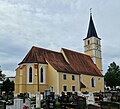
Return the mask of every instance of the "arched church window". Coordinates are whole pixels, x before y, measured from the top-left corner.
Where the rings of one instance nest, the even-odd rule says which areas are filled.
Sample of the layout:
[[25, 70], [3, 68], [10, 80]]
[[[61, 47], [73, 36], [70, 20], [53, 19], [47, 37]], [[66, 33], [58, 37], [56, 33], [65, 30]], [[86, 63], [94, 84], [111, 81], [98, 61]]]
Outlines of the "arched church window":
[[95, 79], [93, 78], [92, 77], [91, 82], [92, 87], [95, 87]]
[[41, 67], [40, 74], [40, 82], [43, 83], [44, 82], [43, 77], [44, 79], [43, 75], [44, 77], [43, 72], [43, 67]]
[[31, 84], [32, 80], [32, 67], [30, 67], [29, 70], [29, 81]]

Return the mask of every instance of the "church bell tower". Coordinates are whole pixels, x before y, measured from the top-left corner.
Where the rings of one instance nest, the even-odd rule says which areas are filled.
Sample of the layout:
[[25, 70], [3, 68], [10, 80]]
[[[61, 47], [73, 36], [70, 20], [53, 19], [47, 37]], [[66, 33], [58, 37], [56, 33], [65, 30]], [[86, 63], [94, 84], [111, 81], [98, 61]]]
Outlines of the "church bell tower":
[[92, 13], [90, 9], [90, 18], [88, 30], [87, 36], [84, 40], [83, 38], [84, 42], [84, 50], [85, 54], [89, 55], [97, 66], [98, 68], [101, 72], [102, 74], [102, 64], [101, 49], [101, 42], [100, 44], [101, 38], [98, 37], [94, 24], [92, 16]]

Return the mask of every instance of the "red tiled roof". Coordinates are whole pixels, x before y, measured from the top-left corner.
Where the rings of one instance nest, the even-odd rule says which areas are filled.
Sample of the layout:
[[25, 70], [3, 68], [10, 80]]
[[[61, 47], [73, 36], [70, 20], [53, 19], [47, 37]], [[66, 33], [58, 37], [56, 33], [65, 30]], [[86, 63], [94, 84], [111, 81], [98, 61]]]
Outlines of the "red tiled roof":
[[98, 76], [102, 76], [102, 74], [101, 73], [93, 62], [91, 58], [88, 56], [87, 55], [76, 52], [69, 50], [62, 48], [64, 49], [62, 49], [65, 54], [66, 57], [69, 62], [68, 64], [64, 57], [62, 53], [53, 51], [52, 50], [48, 50], [46, 49], [40, 48], [33, 46], [31, 49], [20, 64], [25, 63], [38, 63], [47, 64], [47, 62], [56, 70], [60, 72], [73, 73], [80, 74], [84, 74]]
[[75, 71], [80, 74], [84, 74], [98, 76], [102, 76], [101, 72], [99, 70], [90, 57], [90, 56], [77, 52], [63, 48], [62, 49], [66, 57], [69, 62], [70, 65], [74, 70]]
[[76, 73], [71, 67], [65, 60], [62, 54], [62, 53], [57, 52], [41, 48], [35, 47], [33, 46], [26, 56], [20, 64], [25, 63], [38, 63], [47, 64], [47, 62], [56, 70], [60, 72], [72, 73]]
[[62, 54], [63, 53], [51, 52], [53, 51], [49, 52], [46, 52], [45, 57], [45, 58], [49, 63], [49, 64], [53, 66], [53, 68], [60, 72], [74, 73], [76, 73], [71, 67], [65, 60]]
[[20, 64], [23, 63], [40, 63], [47, 64], [45, 60], [44, 56], [46, 49], [44, 49], [33, 46], [29, 52], [28, 53]]

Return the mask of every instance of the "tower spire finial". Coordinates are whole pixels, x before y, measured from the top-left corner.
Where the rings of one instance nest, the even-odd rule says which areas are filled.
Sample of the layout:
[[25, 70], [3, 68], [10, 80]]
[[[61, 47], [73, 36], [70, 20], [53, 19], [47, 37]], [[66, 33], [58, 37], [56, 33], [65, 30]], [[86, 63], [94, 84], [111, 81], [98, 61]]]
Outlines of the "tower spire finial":
[[92, 8], [90, 8], [90, 16], [92, 16]]

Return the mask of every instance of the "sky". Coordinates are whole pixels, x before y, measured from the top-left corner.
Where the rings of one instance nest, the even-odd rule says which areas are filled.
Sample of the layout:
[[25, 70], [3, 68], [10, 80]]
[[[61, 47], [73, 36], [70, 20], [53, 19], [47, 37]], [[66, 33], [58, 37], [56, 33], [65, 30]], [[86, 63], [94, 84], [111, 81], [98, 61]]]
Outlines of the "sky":
[[4, 74], [8, 76], [15, 76], [15, 70], [18, 66], [18, 65], [22, 60], [31, 48], [33, 46], [54, 50], [59, 52], [62, 47], [66, 48], [80, 52], [84, 53], [84, 45], [83, 40], [87, 34], [88, 26], [90, 15], [90, 8], [92, 8], [93, 19], [97, 32], [98, 36], [102, 39], [101, 42], [102, 56], [103, 70], [103, 74], [107, 73], [108, 65], [114, 61], [118, 65], [120, 65], [120, 27], [120, 0], [0, 0], [0, 62], [1, 68]]

